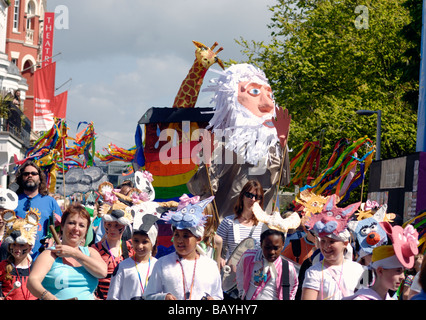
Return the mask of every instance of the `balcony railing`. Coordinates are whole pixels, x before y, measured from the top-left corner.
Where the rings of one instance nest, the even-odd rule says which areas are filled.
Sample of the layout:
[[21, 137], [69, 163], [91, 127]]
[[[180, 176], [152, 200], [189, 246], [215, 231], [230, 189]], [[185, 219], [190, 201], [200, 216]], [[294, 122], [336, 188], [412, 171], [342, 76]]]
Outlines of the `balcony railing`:
[[29, 148], [30, 146], [31, 122], [18, 107], [16, 107], [11, 101], [8, 109], [8, 113], [7, 117], [0, 118], [0, 131], [4, 132], [8, 132], [14, 136], [22, 141], [25, 148]]

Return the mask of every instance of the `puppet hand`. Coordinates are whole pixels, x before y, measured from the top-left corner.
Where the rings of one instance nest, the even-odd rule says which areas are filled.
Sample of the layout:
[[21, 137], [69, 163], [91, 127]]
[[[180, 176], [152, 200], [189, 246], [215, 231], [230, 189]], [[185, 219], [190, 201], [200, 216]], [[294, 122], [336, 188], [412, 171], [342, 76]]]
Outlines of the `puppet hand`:
[[278, 107], [277, 114], [276, 118], [273, 118], [272, 121], [276, 129], [279, 140], [282, 147], [284, 148], [287, 142], [287, 140], [290, 128], [291, 116], [288, 112], [288, 109], [284, 109], [280, 107]]

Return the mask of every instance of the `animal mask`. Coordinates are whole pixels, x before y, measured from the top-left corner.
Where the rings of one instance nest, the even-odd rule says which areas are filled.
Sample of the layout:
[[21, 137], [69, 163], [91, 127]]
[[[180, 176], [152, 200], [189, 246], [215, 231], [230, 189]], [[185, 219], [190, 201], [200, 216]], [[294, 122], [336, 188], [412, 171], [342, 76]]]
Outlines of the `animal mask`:
[[398, 225], [393, 226], [388, 222], [382, 222], [381, 224], [383, 228], [386, 232], [392, 243], [395, 255], [403, 266], [408, 269], [412, 268], [414, 265], [414, 257], [419, 253], [418, 247], [419, 243], [418, 239], [419, 235], [412, 225], [408, 225], [404, 228]]
[[120, 201], [118, 197], [114, 191], [113, 186], [110, 182], [104, 182], [99, 186], [98, 191], [102, 196], [105, 202], [100, 208], [99, 212], [100, 216], [105, 220], [103, 221], [111, 222], [116, 221], [123, 225], [130, 226], [133, 221], [133, 217], [131, 211], [131, 207]]
[[300, 204], [304, 207], [303, 212], [302, 214], [307, 217], [309, 217], [314, 214], [320, 213], [321, 212], [323, 207], [327, 201], [328, 201], [329, 197], [325, 197], [314, 193], [307, 189], [305, 189], [299, 193], [298, 197], [295, 198], [296, 202]]
[[348, 223], [348, 227], [356, 236], [357, 241], [360, 247], [360, 253], [362, 256], [372, 254], [373, 249], [386, 243], [388, 239], [386, 232], [381, 226], [380, 222], [383, 222], [386, 215], [387, 205], [382, 205], [376, 212], [372, 217], [367, 218], [360, 221], [351, 221]]
[[195, 202], [185, 200], [185, 206], [181, 206], [178, 210], [174, 211], [168, 211], [162, 219], [178, 229], [187, 229], [191, 231], [195, 236], [202, 238], [204, 234], [204, 226], [207, 220], [207, 216], [203, 214], [205, 207], [214, 199], [214, 195], [208, 198], [201, 201]]
[[17, 194], [13, 191], [9, 189], [4, 188], [0, 188], [0, 208], [8, 210], [14, 210], [17, 208], [18, 204], [18, 198]]
[[286, 234], [289, 229], [298, 229], [301, 220], [297, 212], [293, 212], [290, 216], [286, 218], [282, 218], [280, 212], [276, 211], [270, 215], [263, 211], [258, 202], [255, 202], [253, 206], [253, 212], [257, 220], [265, 224], [268, 228], [280, 231]]
[[[358, 221], [375, 216], [375, 213], [382, 207], [375, 201], [367, 200], [366, 202], [361, 204], [359, 209], [357, 213], [356, 212], [357, 218]], [[383, 217], [378, 220], [383, 221], [393, 222], [396, 216], [394, 213], [386, 213], [386, 209], [383, 215]], [[386, 204], [386, 208], [387, 210], [387, 206]]]
[[338, 198], [336, 195], [332, 195], [322, 209], [321, 213], [317, 214], [311, 216], [307, 224], [307, 228], [315, 233], [320, 237], [325, 236], [331, 236], [333, 235], [339, 237], [339, 234], [345, 231], [347, 227], [347, 224], [350, 218], [358, 208], [360, 206], [360, 202], [350, 205], [344, 208], [340, 208], [336, 206], [336, 203]]
[[147, 200], [145, 201], [153, 201], [155, 198], [155, 191], [151, 181], [153, 181], [152, 174], [147, 171], [136, 171], [135, 174], [135, 184], [136, 188], [147, 195]]
[[3, 218], [6, 224], [6, 232], [4, 236], [4, 242], [11, 244], [13, 243], [34, 245], [37, 233], [38, 225], [40, 217], [36, 212], [29, 211], [24, 219], [18, 218], [13, 210], [8, 210], [3, 213]]

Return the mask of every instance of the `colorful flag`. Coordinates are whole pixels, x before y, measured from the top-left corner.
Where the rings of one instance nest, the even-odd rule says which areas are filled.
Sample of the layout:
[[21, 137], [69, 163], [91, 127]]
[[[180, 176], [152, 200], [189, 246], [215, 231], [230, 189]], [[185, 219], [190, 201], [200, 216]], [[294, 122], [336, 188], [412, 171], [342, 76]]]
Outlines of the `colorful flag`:
[[65, 119], [66, 117], [67, 101], [68, 91], [64, 91], [64, 92], [60, 94], [55, 96], [54, 100], [54, 104], [52, 110], [56, 118]]

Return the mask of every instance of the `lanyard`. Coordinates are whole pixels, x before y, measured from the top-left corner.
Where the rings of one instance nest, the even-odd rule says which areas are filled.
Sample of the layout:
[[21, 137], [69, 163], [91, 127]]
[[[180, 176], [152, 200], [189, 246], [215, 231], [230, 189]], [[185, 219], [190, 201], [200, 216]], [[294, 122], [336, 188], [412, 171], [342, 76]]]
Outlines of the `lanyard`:
[[[17, 276], [18, 280], [21, 284], [21, 286], [20, 286], [24, 299], [24, 300], [28, 300], [30, 293], [28, 289], [27, 290], [27, 294], [25, 294], [23, 287], [23, 282], [21, 281], [21, 277], [19, 273], [18, 269], [15, 264], [12, 263], [12, 264], [15, 268], [15, 269]], [[28, 264], [28, 272], [30, 272], [30, 264], [29, 260], [27, 260]]]
[[134, 260], [135, 262], [135, 267], [137, 271], [142, 291], [142, 294], [144, 294], [145, 288], [146, 288], [149, 276], [150, 268], [151, 256], [148, 261], [148, 268], [145, 279], [145, 283], [143, 286], [142, 282], [141, 277], [136, 260]]
[[[322, 262], [321, 273], [321, 277], [322, 277], [321, 281], [321, 285], [320, 289], [321, 293], [321, 300], [327, 300], [333, 297], [336, 293], [335, 291], [334, 294], [325, 298], [324, 298], [323, 294], [323, 290], [324, 272], [324, 259]], [[333, 279], [337, 284], [340, 291], [343, 293], [343, 289], [341, 287], [341, 281], [343, 273], [343, 266], [344, 262], [343, 260], [340, 276], [338, 283], [335, 278], [331, 272], [329, 272]]]
[[[113, 264], [115, 268], [116, 266], [115, 256], [113, 255], [111, 250], [108, 244], [107, 240], [105, 240], [105, 242], [106, 244], [111, 257], [113, 258]], [[122, 239], [120, 242], [119, 252], [118, 257], [122, 256], [121, 255], [122, 243]]]
[[194, 267], [193, 272], [191, 285], [190, 290], [188, 293], [186, 290], [187, 286], [186, 284], [186, 280], [183, 267], [182, 264], [179, 259], [177, 261], [180, 265], [182, 273], [182, 277], [183, 285], [184, 296], [185, 300], [191, 300], [193, 286], [194, 284], [195, 274], [197, 262], [198, 259], [196, 258], [194, 263]]

